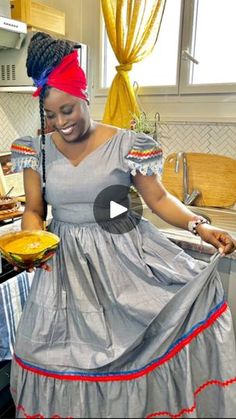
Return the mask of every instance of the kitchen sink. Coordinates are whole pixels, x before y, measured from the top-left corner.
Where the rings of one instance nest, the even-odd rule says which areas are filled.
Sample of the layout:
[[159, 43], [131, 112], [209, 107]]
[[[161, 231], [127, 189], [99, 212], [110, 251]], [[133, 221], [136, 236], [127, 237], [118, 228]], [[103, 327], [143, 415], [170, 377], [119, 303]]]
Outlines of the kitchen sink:
[[[210, 223], [216, 227], [223, 229], [227, 231], [236, 238], [236, 210], [223, 208], [202, 207], [186, 206], [196, 214], [201, 215], [207, 219], [208, 219]], [[184, 230], [180, 229], [169, 224], [156, 215], [144, 204], [143, 211], [143, 216], [150, 221], [161, 230], [175, 231], [182, 235], [188, 233]]]
[[197, 214], [201, 215], [209, 220], [211, 224], [217, 227], [236, 233], [236, 210], [232, 210], [223, 208], [195, 207], [189, 207], [191, 210]]

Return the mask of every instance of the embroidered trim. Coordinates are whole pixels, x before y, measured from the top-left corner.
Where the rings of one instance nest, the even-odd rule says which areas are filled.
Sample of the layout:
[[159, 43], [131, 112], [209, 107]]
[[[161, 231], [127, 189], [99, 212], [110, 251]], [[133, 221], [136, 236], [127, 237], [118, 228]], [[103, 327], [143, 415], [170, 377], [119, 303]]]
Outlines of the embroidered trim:
[[28, 154], [32, 155], [36, 155], [37, 153], [35, 149], [31, 147], [27, 146], [24, 146], [20, 144], [12, 144], [11, 149], [12, 152]]
[[206, 318], [192, 327], [192, 329], [172, 344], [163, 355], [153, 360], [148, 364], [136, 370], [117, 372], [88, 373], [69, 371], [65, 372], [51, 371], [41, 368], [29, 363], [14, 355], [16, 362], [21, 368], [36, 374], [56, 379], [74, 381], [93, 381], [97, 382], [102, 381], [114, 381], [131, 380], [136, 379], [150, 373], [157, 368], [171, 359], [187, 345], [199, 334], [211, 326], [222, 313], [226, 311], [228, 307], [227, 303], [224, 300], [211, 310]]
[[144, 175], [150, 176], [154, 174], [159, 174], [159, 176], [162, 172], [162, 168], [160, 164], [156, 160], [154, 161], [138, 162], [140, 163], [130, 160], [128, 160], [128, 166], [131, 170], [131, 175], [135, 176], [137, 173], [138, 172], [139, 172]]
[[[46, 419], [46, 417], [40, 413], [37, 413], [33, 415], [31, 414], [27, 414], [24, 407], [22, 405], [18, 405], [16, 408], [16, 410], [19, 412], [23, 412], [21, 413], [25, 416], [22, 416], [28, 419]], [[70, 416], [66, 416], [66, 417], [58, 415], [59, 414], [53, 414], [53, 416], [51, 416], [51, 419], [76, 419]]]
[[168, 416], [172, 418], [179, 418], [183, 416], [185, 414], [193, 413], [196, 408], [197, 408], [196, 397], [206, 388], [211, 385], [217, 385], [221, 387], [225, 387], [229, 385], [234, 384], [236, 383], [236, 377], [233, 378], [225, 381], [215, 380], [211, 380], [204, 383], [194, 391], [193, 395], [194, 397], [194, 402], [193, 406], [189, 408], [185, 408], [181, 409], [178, 413], [172, 413], [167, 411], [163, 411], [155, 412], [146, 416], [146, 419], [149, 419], [161, 416]]
[[12, 157], [11, 161], [12, 165], [11, 170], [13, 172], [19, 172], [26, 168], [31, 168], [35, 170], [37, 170], [39, 167], [39, 162], [37, 157], [35, 156], [23, 156], [21, 157]]
[[132, 158], [145, 159], [153, 157], [155, 157], [162, 154], [162, 150], [157, 148], [153, 148], [155, 149], [144, 150], [136, 149], [131, 149], [126, 157], [127, 159]]
[[[171, 418], [179, 418], [183, 416], [184, 414], [193, 413], [195, 409], [196, 411], [197, 405], [196, 399], [198, 395], [199, 394], [209, 386], [213, 385], [217, 385], [224, 388], [225, 387], [236, 383], [236, 377], [233, 378], [225, 381], [215, 380], [211, 380], [204, 383], [194, 391], [193, 395], [194, 397], [194, 402], [193, 406], [189, 408], [185, 408], [181, 409], [178, 413], [173, 413], [166, 411], [160, 411], [149, 414], [146, 417], [146, 419], [149, 419], [161, 416], [168, 416]], [[26, 413], [25, 408], [21, 405], [17, 405], [16, 410], [20, 412], [21, 411], [25, 418], [30, 419], [28, 418], [34, 419], [32, 418], [39, 419], [45, 419], [46, 417], [40, 413], [39, 413], [32, 415]], [[57, 414], [55, 414], [50, 418], [54, 419], [58, 418], [59, 419], [63, 417]], [[73, 417], [69, 416], [63, 419], [73, 419]]]

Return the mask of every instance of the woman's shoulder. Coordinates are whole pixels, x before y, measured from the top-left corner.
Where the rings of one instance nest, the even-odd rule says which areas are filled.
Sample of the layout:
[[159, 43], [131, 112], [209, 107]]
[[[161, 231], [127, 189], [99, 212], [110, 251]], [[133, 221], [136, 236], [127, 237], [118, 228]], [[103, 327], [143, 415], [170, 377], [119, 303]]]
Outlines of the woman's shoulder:
[[127, 153], [125, 157], [131, 170], [131, 174], [134, 175], [138, 172], [137, 171], [145, 175], [159, 174], [160, 175], [162, 171], [162, 155], [163, 155], [161, 146], [159, 142], [155, 140], [150, 136], [144, 133], [140, 132], [135, 132], [131, 130], [129, 134], [130, 136], [130, 146]]
[[11, 153], [12, 171], [15, 172], [21, 171], [25, 168], [32, 168], [37, 170], [39, 166], [39, 162], [40, 144], [39, 137], [26, 136], [15, 139], [12, 143], [11, 146]]
[[11, 147], [11, 152], [23, 154], [27, 155], [30, 154], [36, 154], [39, 152], [40, 148], [40, 142], [39, 137], [25, 136], [16, 139], [12, 142]]

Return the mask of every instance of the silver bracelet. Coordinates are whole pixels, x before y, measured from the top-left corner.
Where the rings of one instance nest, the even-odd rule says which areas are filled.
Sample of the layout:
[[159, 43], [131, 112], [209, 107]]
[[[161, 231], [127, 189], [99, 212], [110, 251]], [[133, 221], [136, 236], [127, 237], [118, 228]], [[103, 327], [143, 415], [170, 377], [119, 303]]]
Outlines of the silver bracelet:
[[209, 224], [209, 221], [202, 217], [200, 218], [199, 218], [195, 220], [189, 221], [188, 224], [188, 229], [191, 233], [195, 235], [199, 235], [197, 231], [197, 226], [203, 224]]

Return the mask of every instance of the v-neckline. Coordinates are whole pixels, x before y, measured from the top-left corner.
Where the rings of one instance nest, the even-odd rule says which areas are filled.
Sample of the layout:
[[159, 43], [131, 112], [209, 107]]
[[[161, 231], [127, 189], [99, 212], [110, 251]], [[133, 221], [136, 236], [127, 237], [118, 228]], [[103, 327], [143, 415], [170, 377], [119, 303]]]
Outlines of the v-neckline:
[[78, 168], [81, 164], [94, 154], [95, 154], [96, 151], [98, 151], [104, 147], [104, 146], [109, 144], [118, 134], [121, 130], [119, 128], [115, 134], [103, 143], [101, 144], [89, 153], [77, 164], [73, 164], [69, 158], [65, 156], [65, 154], [59, 150], [53, 139], [51, 134], [51, 142], [56, 151], [74, 168]]

